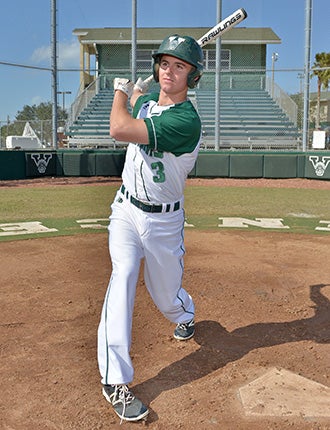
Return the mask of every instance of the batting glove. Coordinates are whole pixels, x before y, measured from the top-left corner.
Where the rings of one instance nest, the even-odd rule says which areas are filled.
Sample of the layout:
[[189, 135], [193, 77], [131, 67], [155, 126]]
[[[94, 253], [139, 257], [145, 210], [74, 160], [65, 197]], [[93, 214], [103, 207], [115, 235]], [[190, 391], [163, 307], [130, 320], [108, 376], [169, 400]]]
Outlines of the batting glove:
[[127, 95], [129, 99], [132, 95], [134, 86], [134, 83], [128, 79], [124, 78], [115, 78], [114, 81], [114, 91], [118, 90], [121, 91]]
[[139, 77], [134, 86], [134, 90], [138, 90], [139, 91], [143, 94], [147, 93], [149, 88], [150, 83], [152, 80], [152, 76], [151, 79], [147, 78], [147, 79], [143, 81], [142, 78]]

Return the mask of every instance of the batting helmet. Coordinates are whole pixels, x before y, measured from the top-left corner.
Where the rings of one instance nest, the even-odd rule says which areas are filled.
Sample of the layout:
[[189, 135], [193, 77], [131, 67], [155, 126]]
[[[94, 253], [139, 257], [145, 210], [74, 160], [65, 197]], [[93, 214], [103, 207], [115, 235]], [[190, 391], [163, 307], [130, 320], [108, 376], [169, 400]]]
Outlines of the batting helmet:
[[202, 75], [203, 69], [203, 51], [196, 41], [191, 36], [180, 36], [175, 34], [165, 38], [158, 49], [157, 53], [153, 54], [154, 63], [153, 66], [153, 73], [155, 81], [159, 83], [159, 65], [161, 56], [165, 54], [173, 56], [182, 60], [194, 66], [194, 69], [188, 75], [187, 84], [189, 88], [194, 88], [197, 84]]

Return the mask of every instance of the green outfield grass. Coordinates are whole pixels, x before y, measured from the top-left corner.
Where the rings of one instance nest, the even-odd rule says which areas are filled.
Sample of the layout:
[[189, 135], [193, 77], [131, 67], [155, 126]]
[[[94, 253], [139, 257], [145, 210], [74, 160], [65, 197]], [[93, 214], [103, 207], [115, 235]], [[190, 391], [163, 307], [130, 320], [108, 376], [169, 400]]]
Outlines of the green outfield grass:
[[[328, 190], [271, 188], [259, 188], [188, 186], [185, 193], [185, 206], [187, 222], [200, 229], [209, 228], [219, 229], [219, 217], [238, 217], [251, 219], [262, 218], [281, 218], [284, 224], [289, 225], [290, 229], [285, 231], [301, 233], [328, 234], [329, 232], [315, 230], [321, 220], [330, 220], [330, 194]], [[56, 228], [57, 232], [43, 233], [44, 236], [74, 234], [95, 231], [106, 231], [107, 219], [110, 212], [110, 206], [118, 186], [79, 185], [81, 186], [68, 186], [29, 188], [10, 188], [0, 189], [0, 224], [24, 222], [29, 221], [38, 221], [50, 228]], [[95, 229], [82, 229], [77, 220], [103, 218], [99, 223], [102, 227]], [[31, 237], [30, 235], [20, 236], [1, 236], [1, 225], [0, 228], [0, 240], [11, 240], [21, 238]], [[254, 229], [259, 227], [249, 225], [249, 229]]]
[[292, 213], [302, 213], [317, 217], [330, 217], [330, 194], [328, 190], [301, 189], [267, 188], [213, 187], [195, 186], [186, 188], [186, 208], [188, 213], [199, 215], [212, 215], [221, 213], [224, 216], [251, 216], [274, 217], [282, 217]]
[[115, 187], [97, 186], [61, 186], [55, 187], [0, 189], [0, 199], [1, 203], [0, 212], [0, 220], [3, 222], [14, 220], [21, 220], [45, 218], [68, 218], [104, 215], [108, 209], [109, 201], [113, 198], [115, 191]]
[[[251, 219], [262, 218], [279, 218], [283, 219], [283, 224], [290, 227], [287, 231], [299, 233], [317, 233], [321, 232], [315, 229], [320, 226], [319, 220], [330, 220], [330, 195], [329, 190], [276, 188], [252, 188], [230, 187], [226, 188], [218, 187], [188, 187], [186, 191], [186, 210], [189, 222], [198, 228], [213, 228], [219, 226], [218, 217], [238, 217]], [[259, 227], [249, 226], [249, 229], [255, 229]]]

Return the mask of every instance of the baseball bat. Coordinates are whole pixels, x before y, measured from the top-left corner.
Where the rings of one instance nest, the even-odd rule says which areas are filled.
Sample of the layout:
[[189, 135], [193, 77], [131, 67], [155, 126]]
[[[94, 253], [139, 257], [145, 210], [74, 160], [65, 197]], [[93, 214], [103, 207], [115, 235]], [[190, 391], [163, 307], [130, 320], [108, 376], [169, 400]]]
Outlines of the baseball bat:
[[217, 24], [212, 28], [196, 42], [202, 47], [221, 36], [239, 23], [243, 21], [247, 16], [246, 9], [240, 8], [229, 16]]
[[[213, 27], [199, 39], [198, 39], [197, 43], [202, 47], [203, 47], [212, 41], [223, 35], [224, 33], [228, 31], [241, 22], [247, 17], [247, 12], [242, 7], [223, 20], [221, 21]], [[149, 84], [153, 80], [153, 75], [151, 75], [144, 81]]]

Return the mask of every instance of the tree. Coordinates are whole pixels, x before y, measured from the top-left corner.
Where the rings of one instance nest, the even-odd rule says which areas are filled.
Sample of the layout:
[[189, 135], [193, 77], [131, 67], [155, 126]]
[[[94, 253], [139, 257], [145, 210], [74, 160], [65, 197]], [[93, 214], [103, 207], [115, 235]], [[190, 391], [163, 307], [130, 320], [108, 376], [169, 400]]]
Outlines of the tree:
[[[22, 111], [18, 111], [16, 116], [16, 120], [30, 121], [37, 120], [50, 120], [52, 117], [52, 105], [51, 101], [46, 103], [41, 103], [38, 105], [34, 105], [30, 106], [26, 105], [24, 106]], [[67, 119], [67, 113], [63, 109], [58, 106], [57, 109], [58, 119]]]
[[316, 128], [319, 128], [320, 124], [320, 108], [321, 90], [322, 88], [327, 89], [329, 85], [330, 75], [330, 53], [321, 52], [315, 55], [315, 60], [312, 70], [313, 68], [312, 76], [317, 76], [317, 97], [316, 120]]

